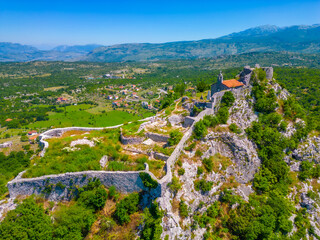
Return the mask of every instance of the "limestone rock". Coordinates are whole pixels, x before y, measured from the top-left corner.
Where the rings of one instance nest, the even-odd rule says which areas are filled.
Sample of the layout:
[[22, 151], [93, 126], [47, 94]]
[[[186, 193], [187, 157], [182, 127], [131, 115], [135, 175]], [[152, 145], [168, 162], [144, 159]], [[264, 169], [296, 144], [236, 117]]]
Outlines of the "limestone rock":
[[102, 169], [103, 169], [107, 166], [108, 160], [108, 156], [106, 155], [104, 155], [100, 160], [99, 162]]
[[313, 161], [316, 163], [320, 163], [320, 136], [313, 136], [315, 137], [308, 138], [304, 143], [300, 144], [298, 148], [293, 151], [292, 156], [296, 159], [302, 161], [309, 161], [309, 162]]
[[168, 120], [171, 125], [177, 125], [181, 123], [182, 121], [183, 123], [183, 117], [179, 115], [173, 115], [169, 117], [168, 116]]
[[95, 143], [94, 142], [87, 139], [79, 139], [74, 141], [73, 141], [70, 143], [70, 147], [75, 147], [77, 145], [87, 145], [91, 147], [94, 147], [95, 145]]

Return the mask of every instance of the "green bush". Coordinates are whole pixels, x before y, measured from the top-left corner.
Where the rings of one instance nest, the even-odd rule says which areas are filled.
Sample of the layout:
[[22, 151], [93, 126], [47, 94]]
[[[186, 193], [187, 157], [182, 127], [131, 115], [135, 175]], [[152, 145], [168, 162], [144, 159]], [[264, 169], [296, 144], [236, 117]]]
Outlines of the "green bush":
[[59, 211], [56, 212], [54, 216], [55, 221], [54, 224], [54, 234], [55, 238], [60, 239], [77, 239], [79, 240], [84, 238], [89, 232], [91, 227], [95, 220], [95, 217], [92, 211], [80, 205], [75, 204], [69, 207], [66, 206], [62, 206]]
[[168, 142], [169, 146], [172, 146], [178, 144], [183, 136], [183, 134], [178, 130], [174, 130], [170, 132], [170, 139], [169, 137]]
[[202, 161], [203, 164], [205, 168], [208, 172], [212, 172], [213, 168], [213, 161], [212, 157], [208, 157], [210, 158], [204, 158]]
[[108, 195], [108, 196], [111, 200], [112, 198], [116, 199], [119, 194], [118, 193], [115, 186], [111, 186], [108, 190], [109, 190]]
[[145, 187], [150, 188], [157, 188], [158, 186], [158, 182], [156, 180], [152, 179], [150, 175], [148, 173], [142, 172], [140, 173], [139, 174], [141, 179]]
[[229, 128], [231, 132], [239, 134], [240, 132], [241, 134], [241, 131], [239, 127], [238, 128], [237, 124], [233, 123], [229, 125]]
[[185, 202], [181, 200], [179, 204], [179, 212], [180, 216], [184, 218], [188, 216], [189, 212], [188, 210], [188, 206]]
[[179, 189], [181, 189], [182, 184], [180, 182], [178, 177], [174, 176], [173, 175], [171, 183], [168, 184], [168, 186], [173, 193], [175, 194], [177, 193]]
[[184, 148], [186, 151], [191, 151], [195, 148], [196, 144], [196, 142], [191, 143], [189, 146], [188, 146]]
[[230, 91], [226, 91], [228, 92], [225, 92], [221, 100], [221, 102], [222, 106], [231, 107], [235, 101], [235, 98], [232, 92]]
[[105, 205], [107, 198], [107, 193], [103, 186], [100, 186], [100, 187], [93, 190], [85, 191], [79, 193], [79, 196], [77, 201], [79, 204], [83, 204], [86, 208], [91, 209], [92, 209], [95, 211], [101, 210]]
[[22, 203], [18, 205], [16, 209], [8, 212], [7, 215], [0, 225], [0, 233], [1, 239], [42, 239], [47, 240], [52, 239], [53, 231], [53, 225], [52, 227], [50, 216], [46, 215], [43, 208], [40, 206], [38, 206], [33, 198], [27, 198]]
[[194, 132], [195, 138], [200, 139], [204, 137], [207, 133], [207, 128], [202, 120], [198, 121], [194, 126]]
[[224, 124], [226, 124], [229, 117], [229, 112], [228, 107], [222, 107], [218, 110], [217, 114], [217, 118], [219, 122], [219, 123]]
[[139, 194], [137, 193], [133, 193], [131, 194], [119, 202], [116, 206], [116, 211], [114, 212], [113, 217], [120, 225], [125, 225], [123, 224], [129, 223], [130, 219], [130, 215], [137, 211], [138, 211], [139, 198]]
[[141, 239], [144, 240], [159, 240], [161, 239], [162, 227], [161, 225], [162, 221], [163, 213], [159, 208], [157, 203], [152, 203], [150, 209], [146, 208], [144, 209], [143, 220], [144, 225], [143, 229], [141, 233]]
[[213, 185], [213, 182], [204, 180], [205, 179], [200, 179], [202, 180], [195, 180], [194, 182], [195, 190], [200, 191], [200, 190], [204, 192], [206, 192], [210, 191]]
[[200, 166], [201, 167], [197, 167], [197, 176], [199, 176], [204, 172], [204, 168]]
[[179, 170], [178, 168], [178, 175], [181, 175], [179, 176], [184, 175], [185, 171], [185, 169], [184, 168], [180, 168]]

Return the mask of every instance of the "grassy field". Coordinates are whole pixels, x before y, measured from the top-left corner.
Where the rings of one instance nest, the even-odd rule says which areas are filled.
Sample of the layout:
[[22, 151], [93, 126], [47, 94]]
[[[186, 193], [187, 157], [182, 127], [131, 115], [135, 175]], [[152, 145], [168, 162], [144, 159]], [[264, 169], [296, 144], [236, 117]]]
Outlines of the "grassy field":
[[[40, 128], [59, 127], [68, 127], [72, 126], [91, 127], [104, 127], [116, 125], [126, 122], [138, 120], [147, 117], [152, 116], [152, 113], [146, 112], [143, 114], [134, 114], [129, 112], [117, 110], [112, 110], [104, 113], [97, 111], [96, 107], [92, 107], [92, 105], [84, 104], [79, 105], [75, 105], [67, 106], [65, 111], [63, 107], [63, 112], [59, 113], [55, 112], [49, 112], [49, 120], [45, 121], [38, 121], [28, 125], [29, 128], [34, 129]], [[102, 108], [98, 110], [103, 110]]]
[[[137, 155], [128, 155], [123, 151], [122, 146], [119, 140], [120, 133], [119, 129], [107, 129], [102, 131], [82, 132], [84, 131], [70, 131], [65, 133], [62, 137], [49, 139], [49, 146], [44, 157], [40, 158], [41, 157], [34, 158], [24, 177], [37, 177], [50, 174], [56, 174], [68, 172], [73, 172], [91, 170], [102, 170], [99, 161], [104, 156], [108, 156], [108, 165], [104, 170], [117, 171], [131, 171], [144, 170], [145, 166], [144, 163], [148, 163], [152, 172], [158, 177], [164, 176], [164, 162], [159, 160], [149, 160], [148, 157], [141, 154]], [[87, 145], [77, 145], [74, 147], [70, 147], [71, 142], [79, 139], [83, 139], [85, 138], [95, 144], [91, 147]]]

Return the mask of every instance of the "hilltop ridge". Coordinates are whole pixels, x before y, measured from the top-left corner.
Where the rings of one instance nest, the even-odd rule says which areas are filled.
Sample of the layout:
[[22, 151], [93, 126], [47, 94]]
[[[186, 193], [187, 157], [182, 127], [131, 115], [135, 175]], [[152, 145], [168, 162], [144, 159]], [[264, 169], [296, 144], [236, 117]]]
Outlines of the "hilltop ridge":
[[135, 43], [119, 44], [107, 46], [92, 44], [81, 46], [59, 46], [51, 50], [45, 51], [40, 50], [31, 46], [11, 43], [0, 43], [0, 62], [42, 60], [55, 61], [59, 60], [68, 61], [114, 62], [131, 61], [149, 61], [179, 59], [210, 58], [225, 55], [233, 55], [252, 52], [277, 52], [281, 51], [301, 53], [320, 53], [320, 24], [309, 25], [301, 25], [286, 27], [279, 27], [271, 25], [266, 25], [252, 28], [242, 31], [213, 39], [207, 39], [191, 41], [182, 41], [162, 43]]

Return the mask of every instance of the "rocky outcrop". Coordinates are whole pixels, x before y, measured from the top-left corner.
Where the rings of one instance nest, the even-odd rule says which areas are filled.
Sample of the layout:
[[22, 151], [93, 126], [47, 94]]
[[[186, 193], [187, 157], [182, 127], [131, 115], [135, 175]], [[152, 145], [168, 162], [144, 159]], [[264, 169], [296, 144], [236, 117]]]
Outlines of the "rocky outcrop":
[[104, 155], [100, 160], [99, 162], [102, 169], [103, 169], [107, 166], [108, 162], [108, 156], [106, 155]]
[[183, 122], [184, 119], [183, 118], [181, 115], [173, 115], [169, 117], [168, 118], [168, 122], [172, 125], [177, 125]]
[[148, 139], [149, 138], [155, 142], [167, 142], [170, 137], [168, 136], [163, 135], [155, 133], [150, 132], [146, 132], [148, 133], [145, 133], [145, 135]]
[[[143, 183], [138, 172], [123, 172], [119, 171], [115, 172], [109, 171], [86, 171], [84, 172], [78, 172], [53, 175], [48, 175], [40, 177], [25, 179], [27, 178], [14, 179], [7, 184], [11, 198], [27, 195], [28, 196], [33, 194], [46, 196], [50, 200], [55, 201], [64, 200], [70, 200], [74, 195], [79, 187], [87, 185], [89, 181], [91, 181], [98, 178], [105, 187], [115, 186], [119, 192], [127, 193], [144, 191], [148, 191], [151, 189], [146, 188]], [[157, 197], [161, 195], [161, 187], [159, 184], [158, 188], [152, 191], [153, 196]]]
[[246, 136], [239, 136], [235, 134], [226, 132], [227, 133], [212, 133], [206, 136], [205, 140], [209, 142], [210, 146], [208, 150], [204, 153], [203, 158], [207, 158], [214, 155], [218, 153], [224, 156], [228, 157], [235, 163], [232, 168], [228, 170], [229, 174], [233, 175], [238, 183], [247, 183], [253, 179], [255, 174], [258, 170], [260, 166], [261, 162], [259, 158], [256, 150], [257, 148], [254, 143], [253, 143], [246, 138]]
[[238, 125], [240, 128], [244, 129], [250, 127], [252, 122], [257, 121], [258, 121], [258, 117], [256, 113], [254, 112], [253, 107], [253, 100], [250, 95], [251, 89], [251, 87], [247, 87], [245, 88], [237, 89], [233, 91], [232, 91], [236, 99], [233, 105], [229, 110], [230, 116], [228, 120], [228, 124], [234, 123]]
[[316, 163], [320, 163], [320, 136], [314, 136], [309, 138], [304, 142], [305, 143], [300, 144], [298, 148], [293, 151], [292, 156], [296, 159], [302, 161], [309, 161], [309, 162], [313, 161]]
[[2, 144], [0, 144], [0, 148], [6, 148], [11, 147], [13, 143], [11, 142], [13, 141], [8, 141], [10, 142], [6, 142]]

